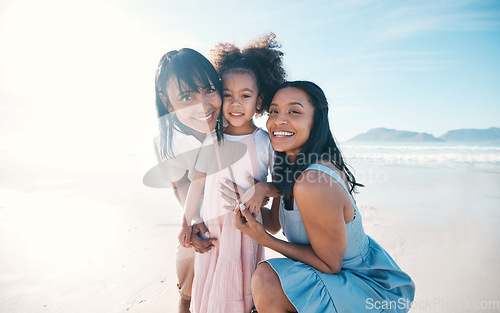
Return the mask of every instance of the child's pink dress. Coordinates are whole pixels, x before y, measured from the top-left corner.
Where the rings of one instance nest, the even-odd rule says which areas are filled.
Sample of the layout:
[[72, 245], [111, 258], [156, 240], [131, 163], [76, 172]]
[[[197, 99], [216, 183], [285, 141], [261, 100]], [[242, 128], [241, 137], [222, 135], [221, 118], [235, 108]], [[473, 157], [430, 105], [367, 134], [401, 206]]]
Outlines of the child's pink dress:
[[[246, 172], [261, 180], [265, 180], [273, 154], [268, 133], [258, 128], [251, 135], [239, 136], [224, 135], [224, 140], [221, 145], [217, 145], [215, 138], [207, 139], [202, 147], [196, 167], [198, 171], [207, 173], [203, 203], [200, 210], [200, 215], [208, 228], [212, 236], [219, 239], [210, 251], [202, 254], [196, 252], [195, 259], [195, 274], [193, 286], [191, 312], [196, 313], [249, 313], [253, 305], [250, 285], [251, 277], [259, 261], [264, 260], [264, 250], [261, 245], [234, 227], [234, 213], [224, 208], [228, 204], [220, 195], [219, 186], [227, 179], [234, 180], [238, 185], [246, 188], [250, 186], [245, 177]], [[262, 221], [260, 213], [257, 220]]]

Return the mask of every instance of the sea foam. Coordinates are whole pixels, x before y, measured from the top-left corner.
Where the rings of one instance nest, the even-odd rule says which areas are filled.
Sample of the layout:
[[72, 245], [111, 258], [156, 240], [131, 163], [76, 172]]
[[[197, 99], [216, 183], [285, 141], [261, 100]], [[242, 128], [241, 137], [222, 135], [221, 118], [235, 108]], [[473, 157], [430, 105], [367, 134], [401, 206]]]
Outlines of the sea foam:
[[355, 144], [348, 143], [340, 145], [345, 158], [349, 163], [356, 164], [388, 165], [439, 166], [453, 167], [470, 166], [500, 168], [500, 146], [496, 145], [460, 145], [438, 144], [419, 145], [409, 144]]

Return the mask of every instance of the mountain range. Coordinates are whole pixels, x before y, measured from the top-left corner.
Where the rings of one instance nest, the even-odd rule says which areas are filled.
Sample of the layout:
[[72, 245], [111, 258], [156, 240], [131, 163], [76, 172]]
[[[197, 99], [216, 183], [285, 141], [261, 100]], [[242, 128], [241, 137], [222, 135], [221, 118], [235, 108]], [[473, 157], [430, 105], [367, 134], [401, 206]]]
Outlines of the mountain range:
[[415, 132], [383, 128], [375, 128], [356, 136], [348, 141], [361, 141], [365, 142], [369, 141], [388, 142], [463, 142], [500, 142], [500, 128], [492, 127], [487, 129], [461, 129], [448, 131], [440, 137], [436, 137], [431, 134], [423, 132]]

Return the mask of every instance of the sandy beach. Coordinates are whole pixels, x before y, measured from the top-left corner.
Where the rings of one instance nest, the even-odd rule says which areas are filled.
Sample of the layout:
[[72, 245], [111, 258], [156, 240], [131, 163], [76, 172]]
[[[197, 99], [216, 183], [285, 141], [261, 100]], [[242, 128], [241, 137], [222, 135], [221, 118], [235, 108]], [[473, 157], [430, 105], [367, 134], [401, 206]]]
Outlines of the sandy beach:
[[[437, 170], [429, 168], [391, 168], [385, 167], [376, 170], [387, 172], [387, 182], [370, 184], [357, 196], [364, 219], [365, 231], [389, 251], [398, 264], [411, 275], [416, 285], [416, 296], [412, 312], [499, 312], [500, 286], [497, 281], [500, 268], [500, 253], [495, 243], [500, 235], [498, 227], [500, 220], [500, 200], [498, 194], [500, 186], [500, 173], [479, 171], [474, 169], [443, 169]], [[492, 310], [481, 309], [485, 302], [493, 306]], [[481, 306], [476, 311], [476, 305]]]
[[[104, 158], [98, 163], [90, 163], [68, 168], [46, 167], [33, 163], [11, 151], [0, 151], [0, 267], [0, 312], [18, 313], [35, 312], [65, 313], [70, 312], [175, 312], [177, 300], [174, 254], [180, 211], [171, 190], [147, 188], [142, 183], [136, 155], [121, 155]], [[367, 233], [380, 243], [415, 281], [417, 290], [412, 312], [497, 312], [500, 299], [500, 286], [497, 281], [500, 270], [500, 252], [495, 243], [500, 237], [500, 173], [497, 169], [479, 168], [472, 166], [453, 167], [367, 164], [353, 164], [360, 180], [366, 185], [356, 197]]]

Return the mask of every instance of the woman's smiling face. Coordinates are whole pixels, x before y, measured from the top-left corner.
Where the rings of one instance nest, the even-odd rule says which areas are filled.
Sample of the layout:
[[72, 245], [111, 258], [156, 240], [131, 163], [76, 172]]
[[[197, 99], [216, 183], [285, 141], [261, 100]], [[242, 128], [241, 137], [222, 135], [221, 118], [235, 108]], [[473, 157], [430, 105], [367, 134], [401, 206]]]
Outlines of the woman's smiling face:
[[[185, 88], [180, 89], [177, 80], [171, 79], [167, 84], [167, 93], [171, 108], [167, 108], [171, 113], [176, 115], [179, 121], [192, 129], [201, 133], [207, 133], [214, 130], [217, 122], [222, 102], [219, 92], [212, 86], [199, 87], [199, 90], [192, 90]], [[162, 102], [166, 103], [166, 96], [160, 95]], [[185, 87], [181, 82], [181, 87]]]
[[269, 117], [266, 124], [269, 133], [273, 148], [277, 151], [286, 152], [291, 162], [295, 161], [295, 156], [299, 153], [309, 137], [311, 129], [313, 126], [314, 112], [314, 108], [310, 102], [308, 94], [301, 89], [293, 87], [286, 87], [279, 90], [275, 95], [269, 109]]

